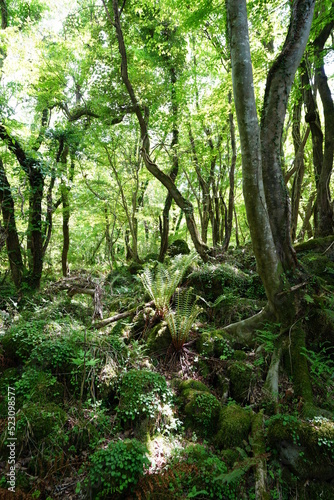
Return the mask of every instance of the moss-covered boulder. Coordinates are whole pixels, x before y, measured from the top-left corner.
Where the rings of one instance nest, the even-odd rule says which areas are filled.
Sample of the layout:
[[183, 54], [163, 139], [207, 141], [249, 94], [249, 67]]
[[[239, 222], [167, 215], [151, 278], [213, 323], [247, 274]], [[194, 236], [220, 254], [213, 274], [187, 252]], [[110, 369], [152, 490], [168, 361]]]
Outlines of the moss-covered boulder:
[[159, 323], [149, 330], [147, 337], [147, 346], [148, 352], [152, 355], [156, 354], [160, 354], [167, 351], [172, 341], [170, 333], [166, 325]]
[[117, 392], [119, 399], [117, 410], [118, 421], [123, 428], [127, 429], [132, 428], [138, 437], [142, 437], [153, 434], [156, 429], [162, 429], [166, 426], [173, 426], [173, 414], [171, 406], [172, 393], [167, 385], [166, 379], [161, 375], [149, 370], [131, 370], [123, 375], [120, 381]]
[[269, 446], [276, 448], [279, 451], [281, 462], [289, 468], [298, 478], [312, 480], [329, 481], [334, 478], [334, 422], [322, 417], [316, 417], [310, 421], [302, 421], [294, 417], [287, 415], [276, 415], [270, 419], [268, 424], [267, 437]]
[[199, 336], [196, 342], [196, 348], [199, 353], [205, 356], [210, 357], [216, 357], [218, 358], [222, 356], [226, 359], [229, 359], [233, 354], [233, 349], [229, 340], [224, 335], [222, 331], [216, 330], [209, 330], [207, 331], [202, 331]]
[[182, 239], [176, 239], [168, 248], [168, 254], [172, 257], [173, 257], [180, 254], [183, 255], [187, 255], [191, 252], [190, 251], [189, 247], [186, 241]]
[[251, 427], [251, 415], [249, 411], [236, 404], [232, 404], [224, 407], [220, 412], [218, 426], [218, 431], [215, 440], [215, 445], [221, 449], [226, 449], [241, 446], [243, 441], [248, 439], [248, 435]]
[[230, 379], [230, 394], [233, 399], [239, 403], [243, 403], [247, 399], [250, 385], [254, 377], [252, 367], [245, 362], [237, 361], [230, 365], [228, 370], [228, 374]]
[[64, 386], [60, 383], [57, 380], [51, 373], [39, 370], [32, 367], [29, 367], [23, 371], [21, 378], [16, 383], [16, 389], [17, 403], [22, 405], [28, 401], [37, 404], [44, 404], [50, 402], [58, 404], [62, 403], [64, 399]]
[[221, 405], [217, 398], [212, 394], [207, 386], [200, 381], [188, 379], [190, 380], [183, 381], [179, 386], [181, 407], [182, 407], [185, 415], [185, 426], [195, 431], [202, 437], [211, 437], [216, 433], [219, 414], [221, 409]]

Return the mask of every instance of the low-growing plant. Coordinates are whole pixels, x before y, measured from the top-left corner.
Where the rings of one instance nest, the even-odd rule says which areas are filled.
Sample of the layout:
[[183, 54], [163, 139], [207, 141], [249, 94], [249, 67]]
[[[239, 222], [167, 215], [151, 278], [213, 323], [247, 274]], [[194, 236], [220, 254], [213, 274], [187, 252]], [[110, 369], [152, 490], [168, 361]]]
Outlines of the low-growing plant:
[[154, 302], [158, 314], [162, 317], [167, 313], [170, 301], [177, 287], [181, 281], [187, 269], [194, 259], [194, 254], [192, 253], [188, 255], [179, 255], [174, 258], [169, 266], [159, 263], [154, 270], [147, 267], [140, 276], [140, 278], [145, 289]]
[[178, 351], [183, 348], [184, 345], [187, 341], [192, 327], [197, 317], [202, 310], [196, 305], [191, 288], [184, 291], [177, 289], [176, 294], [176, 308], [174, 312], [170, 307], [165, 317], [165, 320], [171, 334], [172, 342], [176, 350]]
[[147, 456], [147, 450], [145, 446], [135, 439], [110, 443], [106, 448], [96, 451], [90, 458], [89, 474], [88, 484], [90, 491], [90, 495], [97, 499], [103, 499], [113, 495], [112, 498], [124, 497], [127, 490], [136, 485], [141, 476], [143, 476], [145, 468], [149, 466], [150, 462]]

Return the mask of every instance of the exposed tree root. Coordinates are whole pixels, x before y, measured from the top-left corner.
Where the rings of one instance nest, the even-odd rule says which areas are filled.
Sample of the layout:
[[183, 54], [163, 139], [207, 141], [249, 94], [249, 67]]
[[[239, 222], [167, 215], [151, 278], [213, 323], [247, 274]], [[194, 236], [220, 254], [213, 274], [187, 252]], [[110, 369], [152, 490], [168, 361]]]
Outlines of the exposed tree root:
[[260, 312], [253, 316], [244, 320], [231, 324], [224, 328], [224, 331], [237, 341], [243, 344], [250, 346], [255, 344], [254, 331], [263, 327], [266, 322], [271, 321], [275, 321], [275, 318], [271, 310], [267, 304]]
[[269, 500], [270, 496], [267, 490], [267, 476], [266, 451], [266, 442], [264, 432], [264, 422], [263, 409], [258, 413], [254, 413], [252, 421], [252, 447], [254, 455], [256, 459], [255, 474], [255, 494], [256, 500]]
[[278, 397], [279, 371], [280, 363], [282, 355], [282, 347], [278, 345], [274, 350], [272, 354], [271, 363], [267, 374], [266, 379], [263, 390], [266, 397], [276, 405], [278, 401]]

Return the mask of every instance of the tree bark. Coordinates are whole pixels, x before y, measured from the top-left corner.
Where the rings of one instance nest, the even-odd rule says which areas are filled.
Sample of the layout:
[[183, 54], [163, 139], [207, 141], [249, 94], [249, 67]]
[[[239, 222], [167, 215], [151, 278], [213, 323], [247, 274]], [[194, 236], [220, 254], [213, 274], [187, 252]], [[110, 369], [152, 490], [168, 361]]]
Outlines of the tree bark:
[[294, 106], [293, 113], [293, 117], [292, 134], [295, 153], [295, 164], [296, 170], [293, 182], [291, 196], [291, 238], [293, 242], [296, 237], [300, 199], [301, 197], [302, 185], [305, 169], [303, 151], [300, 155], [299, 153], [302, 141], [301, 140], [300, 128], [302, 104], [301, 98]]
[[290, 207], [287, 189], [282, 181], [281, 152], [282, 135], [289, 94], [298, 67], [306, 46], [311, 26], [315, 0], [295, 0], [292, 5], [289, 29], [282, 51], [273, 64], [268, 74], [261, 120], [261, 146], [263, 181], [271, 229], [276, 249], [285, 271], [293, 270], [297, 263], [291, 240], [290, 229]]
[[[236, 160], [237, 159], [236, 148], [235, 131], [233, 115], [232, 110], [230, 110], [229, 117], [230, 136], [231, 142], [231, 149], [232, 155], [229, 176], [229, 197], [227, 215], [226, 225], [225, 236], [223, 244], [223, 249], [226, 251], [228, 248], [232, 232], [233, 219], [234, 207], [234, 183]], [[230, 107], [232, 102], [232, 97], [230, 92], [229, 94], [229, 99]]]
[[273, 65], [268, 75], [261, 124], [261, 133], [258, 122], [255, 100], [250, 49], [249, 43], [246, 1], [227, 0], [227, 16], [231, 50], [233, 90], [241, 144], [243, 176], [243, 189], [248, 222], [259, 274], [265, 287], [270, 309], [274, 312], [276, 317], [286, 323], [293, 319], [295, 312], [295, 305], [287, 300], [286, 295], [281, 293], [284, 288], [283, 271], [289, 271], [294, 269], [296, 261], [295, 253], [292, 248], [290, 233], [290, 219], [288, 198], [284, 183], [280, 159], [281, 141], [288, 97], [292, 83], [306, 45], [312, 21], [315, 0], [296, 0], [293, 4], [289, 29], [282, 51]]
[[21, 251], [19, 239], [16, 226], [14, 203], [9, 183], [5, 172], [3, 163], [0, 157], [0, 204], [3, 218], [4, 228], [6, 235], [6, 245], [12, 278], [16, 288], [20, 288], [24, 271]]
[[[177, 152], [179, 134], [178, 125], [178, 104], [176, 96], [176, 84], [177, 80], [175, 67], [170, 67], [171, 91], [171, 102], [173, 122], [171, 147], [172, 153], [172, 167], [169, 175], [173, 182], [174, 182], [177, 176], [179, 168], [178, 151]], [[163, 263], [168, 247], [169, 225], [169, 214], [173, 199], [170, 193], [168, 193], [165, 202], [162, 218], [162, 222], [161, 243], [160, 248], [159, 261]]]

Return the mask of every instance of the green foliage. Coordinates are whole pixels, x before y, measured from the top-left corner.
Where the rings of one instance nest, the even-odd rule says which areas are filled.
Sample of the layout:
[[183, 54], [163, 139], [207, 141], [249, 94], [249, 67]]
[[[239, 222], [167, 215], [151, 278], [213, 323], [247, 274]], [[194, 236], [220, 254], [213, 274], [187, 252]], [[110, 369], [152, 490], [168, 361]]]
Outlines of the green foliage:
[[6, 354], [10, 357], [15, 358], [21, 361], [27, 360], [35, 346], [41, 343], [45, 340], [45, 332], [46, 322], [43, 320], [37, 320], [33, 319], [29, 321], [25, 321], [11, 327], [8, 333], [2, 337], [1, 341]]
[[187, 419], [191, 426], [203, 437], [212, 437], [217, 430], [217, 426], [221, 407], [220, 403], [214, 395], [208, 392], [198, 392], [194, 391], [190, 396], [190, 401], [185, 407], [185, 412], [188, 418]]
[[194, 259], [194, 254], [187, 255], [179, 255], [174, 258], [168, 267], [160, 263], [156, 267], [155, 271], [147, 267], [140, 276], [141, 280], [146, 291], [154, 302], [157, 311], [162, 317], [166, 314], [168, 310], [170, 300], [188, 268]]
[[146, 447], [141, 443], [135, 439], [111, 443], [105, 448], [97, 451], [90, 457], [89, 476], [89, 484], [90, 492], [96, 500], [106, 498], [110, 495], [116, 495], [112, 497], [116, 499], [118, 495], [125, 495], [127, 490], [136, 484], [140, 478], [144, 473], [144, 469], [149, 466], [150, 462], [146, 455], [147, 451]]
[[16, 394], [21, 401], [29, 400], [36, 403], [48, 401], [57, 402], [61, 402], [63, 397], [64, 389], [62, 385], [58, 383], [56, 378], [49, 373], [39, 371], [32, 367], [28, 367], [22, 374], [21, 378], [15, 384], [16, 390]]
[[172, 337], [172, 342], [176, 350], [180, 350], [187, 341], [191, 329], [198, 315], [200, 314], [201, 310], [196, 304], [193, 297], [192, 289], [190, 288], [185, 291], [177, 289], [176, 294], [176, 308], [174, 312], [169, 306], [168, 314], [165, 314], [165, 319]]

